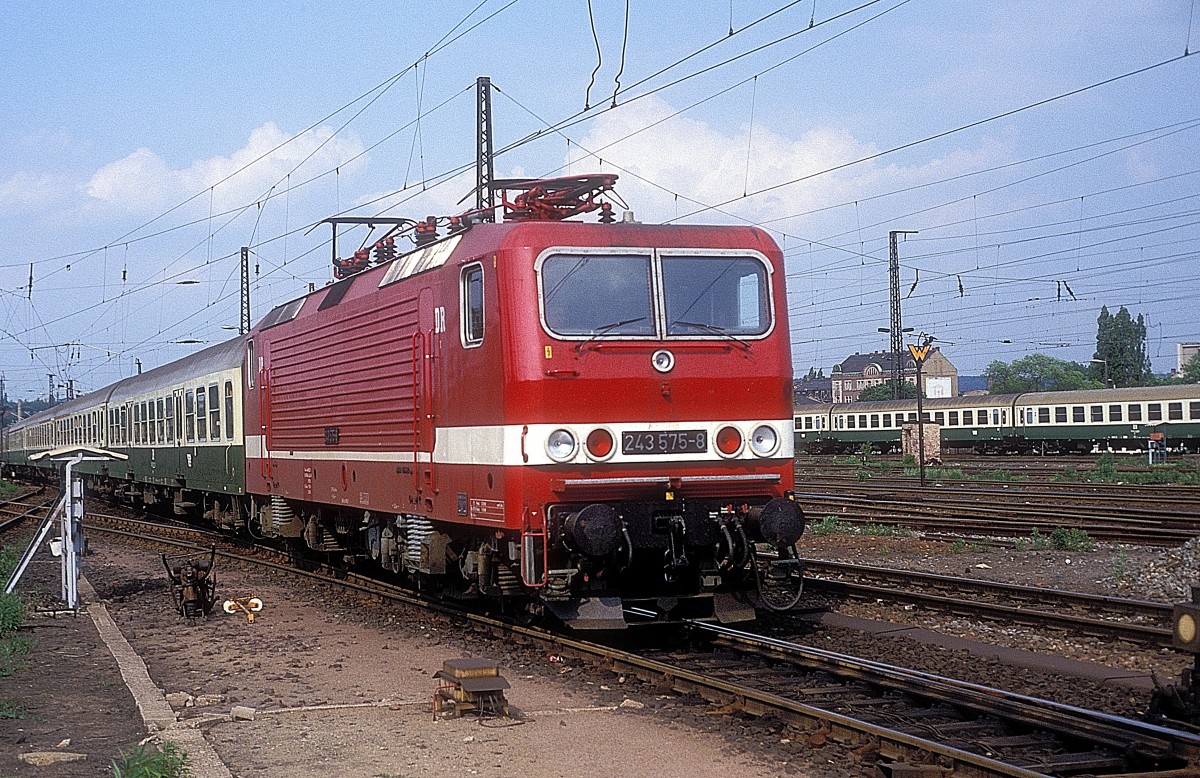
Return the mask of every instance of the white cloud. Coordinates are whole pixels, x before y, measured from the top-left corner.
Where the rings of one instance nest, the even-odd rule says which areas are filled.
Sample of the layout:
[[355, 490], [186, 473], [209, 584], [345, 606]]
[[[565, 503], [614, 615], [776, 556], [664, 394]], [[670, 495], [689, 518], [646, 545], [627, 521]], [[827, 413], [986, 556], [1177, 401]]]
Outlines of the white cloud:
[[[709, 205], [736, 199], [747, 193], [791, 181], [878, 153], [876, 146], [859, 140], [843, 129], [820, 126], [799, 129], [798, 135], [788, 137], [758, 124], [743, 124], [731, 135], [697, 119], [674, 117], [624, 140], [620, 139], [673, 113], [673, 107], [655, 97], [598, 118], [579, 145], [603, 159], [608, 170], [610, 161], [658, 186], [626, 173], [618, 182], [618, 190], [642, 220], [659, 221], [695, 210], [698, 206], [683, 200], [683, 195]], [[952, 175], [975, 167], [998, 151], [994, 148], [980, 151], [958, 151], [908, 167], [869, 161], [729, 204], [728, 209], [753, 221], [763, 221], [821, 208], [906, 185]], [[576, 174], [598, 170], [600, 162], [573, 147], [570, 171]], [[679, 201], [659, 187], [681, 193]], [[721, 219], [720, 215], [710, 211], [706, 219]]]
[[245, 146], [229, 155], [197, 161], [185, 168], [174, 169], [158, 154], [149, 148], [140, 148], [127, 156], [100, 168], [84, 186], [84, 192], [94, 200], [128, 212], [153, 212], [168, 208], [214, 186], [213, 207], [219, 211], [253, 202], [291, 173], [294, 182], [346, 163], [363, 150], [361, 140], [350, 134], [335, 136], [329, 128], [306, 131], [281, 147], [290, 137], [271, 122], [254, 129]]
[[39, 175], [23, 172], [19, 172], [0, 182], [0, 208], [7, 211], [44, 209], [51, 208], [64, 200], [64, 192], [70, 191], [67, 180], [59, 176], [44, 174]]

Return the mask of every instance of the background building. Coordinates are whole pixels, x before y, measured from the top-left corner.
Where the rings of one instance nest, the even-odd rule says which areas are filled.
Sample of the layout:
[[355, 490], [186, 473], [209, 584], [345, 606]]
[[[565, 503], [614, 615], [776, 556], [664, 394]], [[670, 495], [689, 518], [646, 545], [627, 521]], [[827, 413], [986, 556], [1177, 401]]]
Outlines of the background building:
[[[892, 352], [872, 352], [865, 354], [854, 354], [832, 369], [830, 390], [833, 402], [852, 402], [857, 400], [861, 391], [871, 386], [883, 384], [890, 380], [893, 357]], [[943, 355], [937, 346], [929, 352], [922, 369], [924, 397], [953, 397], [958, 395], [958, 375], [956, 367]], [[911, 356], [905, 354], [902, 360], [902, 379], [911, 384], [916, 384], [916, 368]]]
[[1200, 352], [1200, 343], [1194, 342], [1182, 343], [1177, 344], [1177, 351], [1178, 361], [1177, 370], [1181, 373], [1187, 363]]

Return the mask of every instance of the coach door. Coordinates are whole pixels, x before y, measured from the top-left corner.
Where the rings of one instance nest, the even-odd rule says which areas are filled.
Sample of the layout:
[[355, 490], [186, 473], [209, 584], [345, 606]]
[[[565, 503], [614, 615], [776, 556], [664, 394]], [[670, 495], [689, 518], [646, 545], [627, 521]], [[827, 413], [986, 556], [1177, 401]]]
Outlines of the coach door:
[[414, 488], [419, 492], [437, 493], [436, 465], [433, 460], [439, 404], [437, 400], [442, 390], [438, 377], [442, 353], [442, 336], [446, 328], [444, 307], [438, 304], [433, 289], [425, 288], [420, 291], [418, 306], [418, 328], [412, 337], [413, 372]]

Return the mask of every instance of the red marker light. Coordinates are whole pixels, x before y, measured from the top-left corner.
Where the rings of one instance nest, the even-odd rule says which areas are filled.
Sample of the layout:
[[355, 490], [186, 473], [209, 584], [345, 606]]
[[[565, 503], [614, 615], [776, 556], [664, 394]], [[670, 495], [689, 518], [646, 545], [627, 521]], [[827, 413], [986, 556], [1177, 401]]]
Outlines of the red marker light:
[[740, 431], [736, 428], [731, 426], [727, 426], [720, 429], [716, 436], [716, 446], [719, 452], [727, 456], [733, 456], [739, 451], [742, 445], [742, 437]]
[[590, 433], [586, 440], [586, 444], [587, 450], [590, 456], [596, 459], [603, 459], [607, 457], [612, 453], [614, 444], [612, 435], [606, 430], [601, 428], [597, 428]]

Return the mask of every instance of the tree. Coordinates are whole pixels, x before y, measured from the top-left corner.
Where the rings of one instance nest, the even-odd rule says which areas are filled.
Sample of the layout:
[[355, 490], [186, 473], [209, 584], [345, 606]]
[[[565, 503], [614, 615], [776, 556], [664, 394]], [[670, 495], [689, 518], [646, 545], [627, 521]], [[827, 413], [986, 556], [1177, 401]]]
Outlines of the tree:
[[[889, 379], [883, 383], [871, 386], [860, 391], [857, 401], [879, 401], [895, 399], [894, 382]], [[901, 385], [901, 399], [915, 399], [917, 395], [917, 389], [915, 384], [902, 380]]]
[[1184, 365], [1180, 375], [1184, 383], [1200, 383], [1200, 353], [1195, 355]]
[[1152, 375], [1150, 362], [1146, 349], [1146, 325], [1140, 313], [1135, 320], [1123, 305], [1115, 316], [1110, 314], [1107, 307], [1103, 306], [1098, 317], [1096, 343], [1096, 350], [1088, 372], [1092, 378], [1103, 382], [1107, 378], [1113, 386], [1119, 387], [1144, 385]]
[[1080, 389], [1103, 388], [1103, 382], [1090, 379], [1084, 366], [1074, 362], [1059, 359], [1041, 354], [1033, 354], [1009, 363], [994, 361], [985, 369], [984, 374], [988, 379], [990, 394], [1001, 394], [1044, 391], [1064, 391]]

